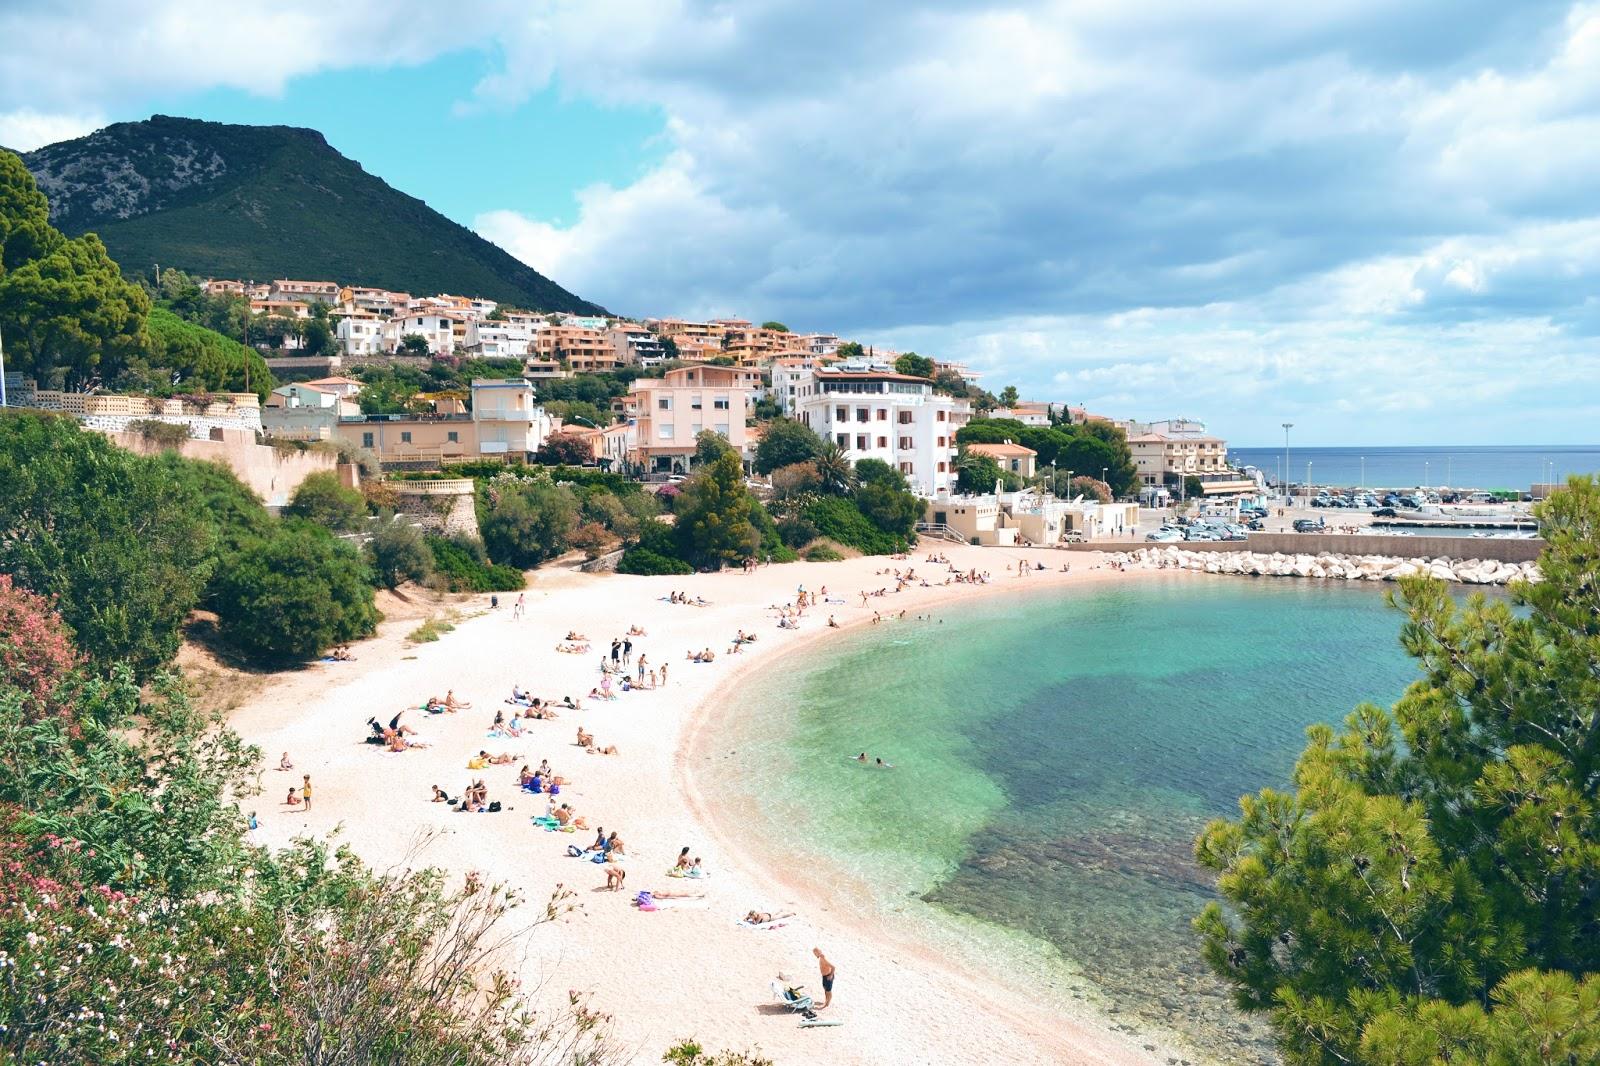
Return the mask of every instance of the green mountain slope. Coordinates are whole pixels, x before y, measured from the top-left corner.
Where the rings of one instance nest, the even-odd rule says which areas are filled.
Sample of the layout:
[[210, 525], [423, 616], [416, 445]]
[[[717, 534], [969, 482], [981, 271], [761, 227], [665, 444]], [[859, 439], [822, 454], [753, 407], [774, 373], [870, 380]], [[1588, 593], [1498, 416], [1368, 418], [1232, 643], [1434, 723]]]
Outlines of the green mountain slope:
[[533, 310], [596, 313], [601, 309], [567, 291], [496, 246], [390, 186], [331, 148], [317, 131], [283, 126], [257, 127], [157, 116], [147, 121], [116, 124], [79, 139], [57, 143], [22, 155], [50, 202], [52, 222], [72, 235], [95, 231], [127, 273], [148, 273], [156, 263], [203, 275], [259, 280], [293, 278], [378, 286], [422, 295], [444, 292], [485, 297]]

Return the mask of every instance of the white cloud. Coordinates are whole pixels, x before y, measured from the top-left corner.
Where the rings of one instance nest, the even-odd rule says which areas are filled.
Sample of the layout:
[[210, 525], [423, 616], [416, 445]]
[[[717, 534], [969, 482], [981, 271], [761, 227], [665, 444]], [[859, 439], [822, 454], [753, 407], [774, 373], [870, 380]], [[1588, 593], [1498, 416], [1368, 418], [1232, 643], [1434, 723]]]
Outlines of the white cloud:
[[81, 136], [105, 125], [106, 121], [102, 115], [68, 114], [47, 114], [24, 108], [18, 110], [0, 113], [0, 145], [15, 151], [28, 151], [44, 145]]

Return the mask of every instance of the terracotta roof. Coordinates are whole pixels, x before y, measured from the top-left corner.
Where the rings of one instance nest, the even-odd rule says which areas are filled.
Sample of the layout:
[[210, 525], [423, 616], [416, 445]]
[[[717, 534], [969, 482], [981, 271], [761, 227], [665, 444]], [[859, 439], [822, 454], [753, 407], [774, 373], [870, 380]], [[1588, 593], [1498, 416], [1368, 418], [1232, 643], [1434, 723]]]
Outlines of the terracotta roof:
[[1024, 446], [1008, 442], [994, 443], [977, 442], [966, 445], [967, 450], [979, 454], [1004, 457], [1011, 457], [1036, 456], [1037, 452]]

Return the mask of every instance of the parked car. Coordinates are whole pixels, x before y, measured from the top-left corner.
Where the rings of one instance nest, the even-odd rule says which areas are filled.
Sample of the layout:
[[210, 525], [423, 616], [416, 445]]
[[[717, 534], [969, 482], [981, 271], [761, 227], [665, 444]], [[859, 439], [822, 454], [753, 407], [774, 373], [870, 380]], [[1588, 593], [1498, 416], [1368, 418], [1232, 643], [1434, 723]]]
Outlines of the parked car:
[[1308, 533], [1321, 531], [1324, 527], [1324, 523], [1319, 519], [1315, 520], [1311, 519], [1296, 519], [1293, 523], [1293, 528], [1295, 532]]
[[1390, 506], [1385, 506], [1377, 509], [1372, 512], [1374, 518], [1391, 518], [1396, 517], [1396, 511], [1394, 507]]
[[1166, 543], [1184, 540], [1183, 534], [1178, 530], [1167, 528], [1162, 528], [1147, 534], [1145, 540], [1151, 542], [1161, 542]]

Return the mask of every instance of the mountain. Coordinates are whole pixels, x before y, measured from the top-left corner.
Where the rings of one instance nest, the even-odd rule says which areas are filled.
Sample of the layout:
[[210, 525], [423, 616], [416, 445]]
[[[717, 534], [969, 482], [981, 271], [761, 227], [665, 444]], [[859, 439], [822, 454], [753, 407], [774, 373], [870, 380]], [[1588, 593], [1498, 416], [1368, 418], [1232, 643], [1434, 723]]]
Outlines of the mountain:
[[333, 149], [318, 131], [294, 127], [233, 125], [157, 115], [146, 121], [114, 124], [82, 138], [56, 143], [21, 156], [50, 201], [52, 223], [72, 235], [95, 231], [128, 274], [149, 272], [157, 263], [200, 275], [263, 281], [279, 278], [336, 281], [429, 295], [441, 292], [489, 298], [529, 310], [598, 313], [603, 309], [567, 291], [491, 243], [382, 181]]

